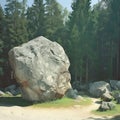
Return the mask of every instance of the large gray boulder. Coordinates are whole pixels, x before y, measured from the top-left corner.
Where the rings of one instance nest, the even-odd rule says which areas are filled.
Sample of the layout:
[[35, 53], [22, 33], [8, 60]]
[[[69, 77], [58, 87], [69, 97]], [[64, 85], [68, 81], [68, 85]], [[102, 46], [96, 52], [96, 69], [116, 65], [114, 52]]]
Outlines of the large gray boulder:
[[109, 83], [103, 81], [99, 81], [99, 82], [90, 83], [89, 88], [89, 93], [94, 97], [101, 97], [104, 93], [109, 92], [111, 91], [111, 87], [110, 87]]
[[69, 60], [63, 49], [58, 43], [50, 41], [44, 37], [41, 36], [28, 42], [29, 43], [22, 44], [21, 46], [15, 47], [9, 51], [9, 57], [10, 63], [14, 73], [14, 75], [18, 83], [20, 84], [22, 93], [22, 97], [27, 100], [32, 101], [38, 101], [43, 102], [52, 100], [57, 99], [63, 97], [66, 91], [71, 88], [70, 80], [71, 78], [68, 69], [70, 65]]
[[119, 80], [116, 84], [116, 85], [119, 91], [120, 89], [120, 82]]
[[118, 90], [119, 84], [117, 86], [118, 80], [110, 80], [110, 85], [113, 91], [114, 90]]
[[110, 83], [112, 90], [120, 90], [120, 81], [118, 80], [110, 80]]

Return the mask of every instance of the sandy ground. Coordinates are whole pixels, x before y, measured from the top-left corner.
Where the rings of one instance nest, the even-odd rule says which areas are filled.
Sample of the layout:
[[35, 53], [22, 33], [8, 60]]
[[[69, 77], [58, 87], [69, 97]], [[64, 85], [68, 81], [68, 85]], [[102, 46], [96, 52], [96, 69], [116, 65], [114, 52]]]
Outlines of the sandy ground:
[[35, 109], [28, 107], [11, 106], [0, 106], [0, 120], [109, 120], [109, 118], [100, 117], [96, 116], [91, 113], [92, 110], [96, 110], [97, 109], [99, 105], [94, 102], [97, 100], [93, 99], [93, 104], [87, 107], [76, 106], [69, 108], [61, 108], [57, 109], [55, 108], [47, 108]]

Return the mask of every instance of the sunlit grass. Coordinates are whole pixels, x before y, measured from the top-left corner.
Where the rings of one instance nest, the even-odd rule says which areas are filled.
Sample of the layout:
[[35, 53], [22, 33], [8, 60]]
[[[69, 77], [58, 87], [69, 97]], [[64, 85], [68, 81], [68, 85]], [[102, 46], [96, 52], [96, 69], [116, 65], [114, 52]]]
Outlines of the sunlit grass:
[[90, 105], [92, 102], [90, 98], [84, 98], [80, 100], [76, 100], [64, 97], [64, 98], [57, 100], [49, 102], [41, 103], [34, 104], [33, 107], [38, 108], [42, 107], [43, 108], [56, 108], [67, 107], [71, 107], [75, 105], [86, 106]]
[[55, 108], [68, 107], [72, 107], [76, 105], [85, 106], [91, 105], [92, 104], [92, 100], [91, 99], [87, 97], [83, 97], [79, 100], [72, 99], [65, 97], [64, 97], [61, 99], [56, 100], [42, 103], [36, 102], [38, 103], [33, 103], [25, 100], [23, 99], [22, 99], [21, 95], [13, 96], [11, 96], [7, 94], [3, 95], [5, 96], [0, 97], [0, 105], [6, 105], [15, 106], [13, 105], [22, 106], [27, 106], [35, 108]]

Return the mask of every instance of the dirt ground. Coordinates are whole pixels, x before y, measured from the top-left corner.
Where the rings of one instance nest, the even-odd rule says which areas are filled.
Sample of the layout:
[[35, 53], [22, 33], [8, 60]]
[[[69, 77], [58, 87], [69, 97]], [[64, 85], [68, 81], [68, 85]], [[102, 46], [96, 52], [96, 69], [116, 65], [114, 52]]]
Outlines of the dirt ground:
[[30, 107], [26, 107], [12, 106], [0, 106], [0, 120], [112, 120], [108, 117], [102, 117], [96, 116], [91, 113], [92, 110], [96, 110], [97, 109], [99, 105], [95, 103], [96, 99], [93, 99], [93, 104], [87, 107], [76, 106], [69, 108], [44, 108], [34, 109]]

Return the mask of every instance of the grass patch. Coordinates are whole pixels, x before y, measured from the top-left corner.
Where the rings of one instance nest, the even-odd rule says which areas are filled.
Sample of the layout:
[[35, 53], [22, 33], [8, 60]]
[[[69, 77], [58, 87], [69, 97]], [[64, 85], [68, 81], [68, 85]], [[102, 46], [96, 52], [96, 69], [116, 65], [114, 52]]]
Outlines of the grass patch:
[[92, 100], [91, 99], [87, 97], [83, 97], [81, 100], [77, 100], [64, 97], [64, 98], [53, 101], [42, 103], [34, 103], [34, 104], [31, 102], [27, 101], [23, 99], [22, 99], [21, 95], [15, 96], [10, 96], [6, 94], [7, 95], [5, 95], [1, 97], [0, 98], [0, 106], [20, 106], [25, 107], [27, 106], [37, 108], [56, 108], [67, 107], [71, 107], [75, 105], [86, 106], [90, 105], [92, 102]]
[[97, 110], [92, 112], [94, 113], [93, 114], [101, 116], [111, 116], [120, 115], [120, 104], [116, 104], [115, 108], [112, 110], [104, 111], [100, 112], [102, 111], [97, 111]]
[[64, 97], [64, 98], [57, 100], [49, 102], [42, 103], [38, 103], [33, 105], [34, 108], [41, 108], [39, 107], [46, 108], [58, 108], [65, 107], [63, 108], [67, 107], [71, 107], [75, 105], [87, 106], [91, 104], [92, 102], [90, 98], [84, 98], [81, 100], [76, 100]]

